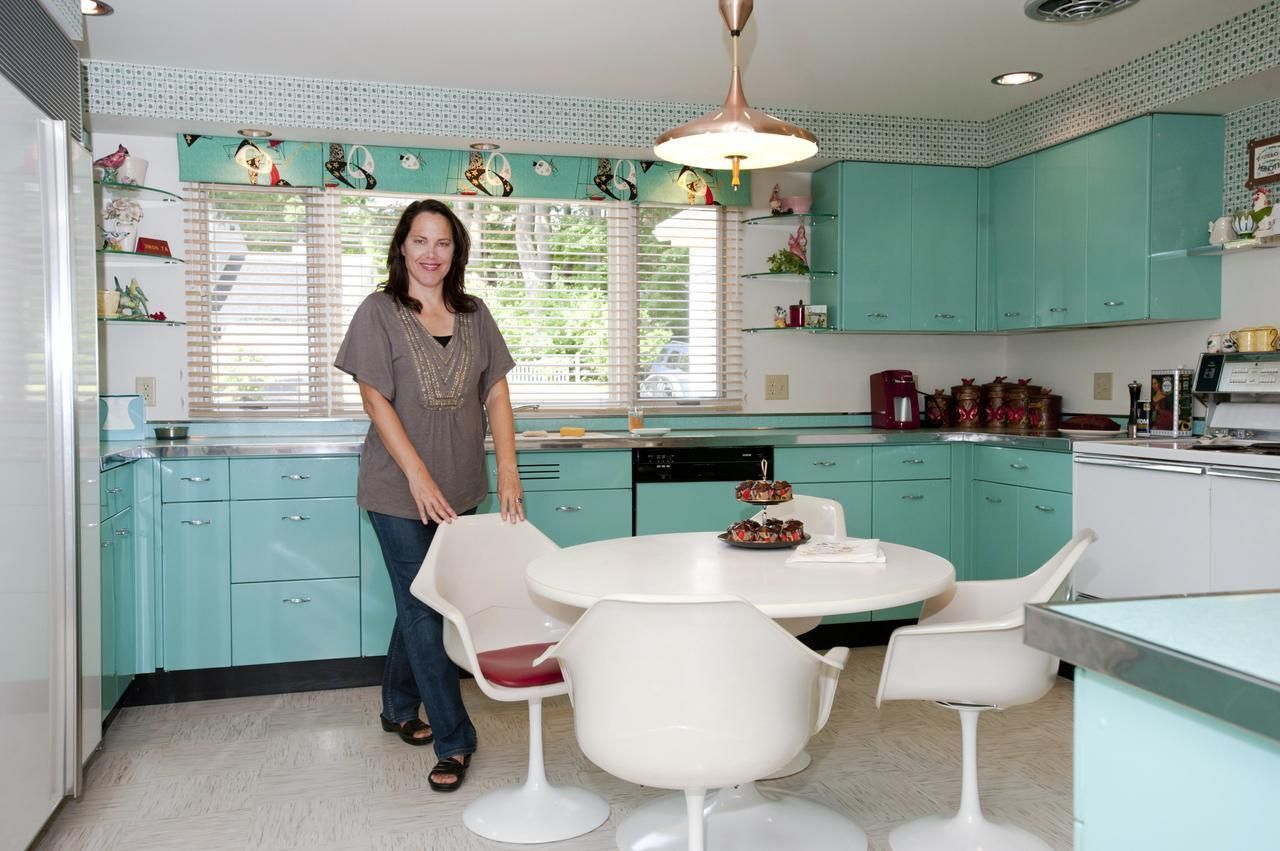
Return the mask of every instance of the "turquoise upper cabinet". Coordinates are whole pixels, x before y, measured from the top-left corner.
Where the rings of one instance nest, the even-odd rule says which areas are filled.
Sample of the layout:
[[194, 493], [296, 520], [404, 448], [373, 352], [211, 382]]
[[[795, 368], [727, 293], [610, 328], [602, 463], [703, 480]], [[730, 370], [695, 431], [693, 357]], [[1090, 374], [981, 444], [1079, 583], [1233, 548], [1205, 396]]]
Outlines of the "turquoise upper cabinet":
[[837, 278], [814, 280], [811, 290], [813, 303], [827, 303], [831, 325], [844, 330], [928, 330], [971, 331], [975, 329], [977, 264], [977, 174], [976, 169], [843, 161], [816, 172], [812, 182], [815, 212], [838, 214], [836, 221], [815, 228], [812, 240], [814, 264], [834, 262]]
[[996, 330], [1011, 330], [1035, 327], [1035, 161], [1032, 155], [998, 165], [990, 170], [989, 219], [989, 272], [994, 297], [994, 326]]
[[1149, 117], [1109, 127], [1086, 137], [1087, 169], [1086, 185], [1088, 218], [1086, 226], [1087, 270], [1085, 321], [1091, 324], [1142, 319], [1147, 313], [1148, 208], [1150, 193], [1148, 162], [1151, 142]]
[[1083, 323], [1085, 314], [1087, 195], [1085, 178], [1087, 170], [1087, 138], [1079, 138], [1035, 154], [1034, 205], [1034, 251], [1036, 326], [1047, 327]]
[[977, 169], [933, 166], [911, 166], [911, 329], [930, 331], [975, 331], [978, 230]]

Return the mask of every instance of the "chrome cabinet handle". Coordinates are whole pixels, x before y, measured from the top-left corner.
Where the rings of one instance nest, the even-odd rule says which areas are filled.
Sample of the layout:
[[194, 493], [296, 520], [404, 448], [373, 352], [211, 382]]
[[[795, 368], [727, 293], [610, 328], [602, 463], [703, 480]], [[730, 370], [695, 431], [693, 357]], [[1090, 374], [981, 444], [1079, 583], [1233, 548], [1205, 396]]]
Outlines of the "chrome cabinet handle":
[[286, 474], [281, 476], [282, 479], [297, 481], [306, 480], [310, 478], [310, 476], [305, 474]]
[[952, 319], [956, 318], [955, 314], [947, 313], [935, 313], [934, 316], [935, 318], [944, 319]]
[[210, 481], [210, 477], [196, 476], [185, 476], [180, 479], [194, 483], [201, 483]]
[[101, 543], [101, 547], [105, 549], [105, 548], [109, 548], [113, 546], [113, 541], [108, 540]]
[[987, 502], [994, 504], [1002, 503], [1002, 498], [987, 496], [985, 498]]
[[826, 467], [833, 467], [837, 465], [837, 462], [828, 460], [821, 460], [813, 462], [813, 466]]
[[575, 506], [566, 505], [562, 506], [558, 506], [554, 509], [559, 512], [565, 512], [569, 513], [578, 512], [582, 510], [582, 506]]
[[1124, 301], [1116, 301], [1112, 300], [1103, 302], [1103, 306], [1110, 307], [1122, 306], [1124, 303]]
[[1009, 463], [1010, 468], [1016, 470], [1024, 470], [1028, 468], [1026, 464], [1020, 463]]
[[1049, 309], [1051, 313], [1064, 313], [1068, 311], [1068, 307], [1052, 307]]
[[311, 519], [310, 516], [294, 514], [292, 515], [286, 515], [281, 518], [283, 520], [295, 522], [305, 521]]
[[1040, 504], [1037, 504], [1033, 506], [1037, 510], [1042, 512], [1051, 513], [1055, 510], [1053, 507]]
[[113, 495], [122, 493], [124, 489], [119, 487], [116, 487], [107, 489], [107, 493]]
[[198, 526], [209, 525], [213, 522], [211, 520], [195, 519], [190, 519], [188, 520], [182, 520], [181, 523], [187, 525]]
[[880, 312], [872, 312], [866, 314], [866, 318], [888, 318], [887, 314]]
[[903, 495], [900, 499], [905, 500], [916, 501], [925, 499], [923, 495], [917, 494], [912, 495]]
[[910, 464], [914, 465], [923, 464], [925, 460], [918, 458], [909, 458], [904, 460], [900, 463], [906, 464]]
[[1017, 311], [1007, 311], [1002, 314], [1006, 317], [1014, 317], [1022, 315]]
[[283, 598], [281, 603], [288, 604], [303, 604], [311, 602], [311, 598], [299, 597]]
[[131, 529], [119, 529], [115, 531], [115, 535], [121, 537], [127, 537], [131, 535]]

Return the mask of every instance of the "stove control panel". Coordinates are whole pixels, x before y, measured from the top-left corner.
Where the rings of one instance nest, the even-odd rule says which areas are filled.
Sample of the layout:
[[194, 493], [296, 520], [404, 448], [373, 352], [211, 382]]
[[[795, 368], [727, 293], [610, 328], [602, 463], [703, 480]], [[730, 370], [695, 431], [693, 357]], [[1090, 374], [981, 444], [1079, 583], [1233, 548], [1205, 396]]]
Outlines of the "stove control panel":
[[1205, 354], [1200, 356], [1193, 385], [1194, 391], [1198, 393], [1239, 393], [1280, 394], [1280, 352], [1258, 353]]

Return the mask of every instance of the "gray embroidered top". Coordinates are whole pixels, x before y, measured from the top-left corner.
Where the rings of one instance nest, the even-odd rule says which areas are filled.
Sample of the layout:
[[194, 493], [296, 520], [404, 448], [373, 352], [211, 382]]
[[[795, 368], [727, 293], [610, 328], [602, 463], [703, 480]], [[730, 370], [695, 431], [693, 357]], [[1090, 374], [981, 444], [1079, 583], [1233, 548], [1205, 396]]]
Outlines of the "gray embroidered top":
[[[456, 314], [453, 336], [446, 346], [427, 333], [415, 315], [381, 290], [367, 297], [355, 313], [335, 361], [336, 367], [383, 394], [392, 404], [410, 440], [453, 509], [460, 512], [477, 506], [487, 494], [487, 477], [484, 465], [484, 439], [487, 424], [483, 403], [491, 387], [515, 366], [502, 335], [484, 303], [478, 299], [476, 312]], [[362, 508], [398, 517], [413, 518], [419, 516], [404, 475], [371, 424], [361, 456], [357, 500]]]

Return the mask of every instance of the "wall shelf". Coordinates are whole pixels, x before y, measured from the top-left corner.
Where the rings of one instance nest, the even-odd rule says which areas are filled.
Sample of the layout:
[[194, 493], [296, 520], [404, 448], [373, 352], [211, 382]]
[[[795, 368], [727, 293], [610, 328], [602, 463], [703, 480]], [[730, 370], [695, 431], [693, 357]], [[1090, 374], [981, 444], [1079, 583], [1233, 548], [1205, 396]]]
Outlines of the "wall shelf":
[[180, 196], [164, 190], [139, 184], [126, 184], [107, 181], [95, 181], [95, 186], [100, 187], [104, 193], [121, 194], [127, 195], [142, 206], [155, 206], [175, 204], [185, 200]]
[[1154, 253], [1149, 256], [1153, 259], [1192, 256], [1216, 256], [1229, 255], [1253, 250], [1264, 249], [1280, 248], [1280, 238], [1267, 237], [1275, 241], [1264, 242], [1257, 239], [1240, 239], [1221, 244], [1200, 246], [1184, 249]]
[[808, 272], [802, 273], [780, 272], [757, 272], [745, 273], [740, 276], [744, 279], [763, 279], [767, 278], [776, 279], [796, 278], [803, 279], [810, 279], [820, 277], [832, 277], [836, 274], [832, 271], [811, 270]]
[[114, 265], [178, 265], [186, 263], [181, 258], [169, 256], [132, 252], [97, 249], [97, 255], [106, 259], [110, 259]]
[[773, 226], [793, 228], [800, 222], [811, 223], [833, 221], [838, 217], [834, 214], [796, 213], [780, 214], [754, 217], [743, 220], [743, 225], [754, 226]]
[[786, 327], [766, 326], [762, 327], [744, 328], [740, 330], [744, 333], [783, 332], [798, 333], [831, 334], [849, 333], [840, 329], [796, 326]]
[[187, 323], [183, 321], [165, 320], [158, 320], [138, 318], [114, 317], [98, 317], [99, 322], [108, 324], [165, 326], [176, 327], [186, 326]]

